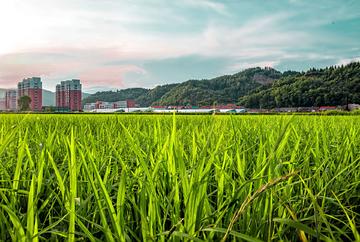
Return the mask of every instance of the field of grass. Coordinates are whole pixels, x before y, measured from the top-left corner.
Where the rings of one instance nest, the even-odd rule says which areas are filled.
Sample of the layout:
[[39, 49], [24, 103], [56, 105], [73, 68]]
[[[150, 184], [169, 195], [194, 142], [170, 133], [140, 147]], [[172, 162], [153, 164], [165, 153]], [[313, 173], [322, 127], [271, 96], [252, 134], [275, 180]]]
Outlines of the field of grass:
[[360, 214], [360, 118], [348, 116], [207, 116], [81, 115], [15, 115], [0, 115], [0, 241], [234, 241], [359, 241]]

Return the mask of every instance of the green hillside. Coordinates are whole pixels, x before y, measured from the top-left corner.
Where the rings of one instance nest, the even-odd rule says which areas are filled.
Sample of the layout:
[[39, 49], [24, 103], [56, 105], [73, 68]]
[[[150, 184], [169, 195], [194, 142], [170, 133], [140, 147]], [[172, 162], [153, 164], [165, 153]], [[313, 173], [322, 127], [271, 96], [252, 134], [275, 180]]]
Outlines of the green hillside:
[[199, 106], [206, 106], [211, 105], [215, 102], [219, 103], [236, 103], [240, 97], [246, 94], [247, 92], [260, 86], [265, 82], [274, 82], [274, 80], [289, 75], [296, 75], [297, 72], [288, 71], [283, 73], [271, 68], [263, 69], [259, 67], [251, 68], [232, 75], [227, 75], [207, 80], [189, 80], [178, 85], [165, 94], [159, 99], [151, 104], [156, 105], [169, 105], [173, 104], [184, 105], [188, 103]]
[[199, 106], [207, 106], [211, 105], [215, 102], [221, 104], [238, 102], [238, 99], [250, 91], [268, 82], [272, 83], [276, 80], [285, 76], [294, 76], [299, 72], [289, 71], [282, 73], [274, 69], [270, 68], [263, 69], [259, 67], [247, 69], [233, 75], [227, 75], [207, 80], [191, 80], [178, 84], [172, 84], [162, 85], [150, 90], [141, 88], [133, 88], [114, 91], [110, 91], [98, 92], [82, 100], [82, 104], [94, 102], [101, 100], [111, 102], [128, 99], [136, 100], [134, 101], [144, 107], [152, 105], [184, 105], [188, 103]]
[[121, 100], [134, 100], [140, 96], [150, 91], [148, 90], [150, 89], [138, 88], [128, 88], [130, 89], [126, 89], [114, 91], [104, 91], [98, 92], [94, 94], [83, 99], [82, 100], [82, 106], [83, 106], [87, 103], [93, 103], [97, 101], [115, 102]]
[[177, 82], [176, 84], [172, 84], [160, 85], [153, 89], [148, 92], [144, 93], [144, 94], [137, 98], [135, 100], [136, 103], [142, 105], [140, 106], [146, 107], [151, 105], [161, 98], [162, 96], [170, 91], [174, 88], [179, 85]]
[[316, 106], [330, 106], [345, 105], [347, 93], [349, 103], [360, 103], [360, 62], [356, 62], [343, 66], [336, 66], [324, 69], [317, 69], [313, 68], [306, 72], [299, 73], [295, 76], [284, 77], [273, 83], [269, 83], [261, 86], [249, 92], [244, 96], [239, 98], [239, 104], [249, 108], [267, 108], [268, 102], [268, 93], [270, 93], [270, 108], [281, 107]]

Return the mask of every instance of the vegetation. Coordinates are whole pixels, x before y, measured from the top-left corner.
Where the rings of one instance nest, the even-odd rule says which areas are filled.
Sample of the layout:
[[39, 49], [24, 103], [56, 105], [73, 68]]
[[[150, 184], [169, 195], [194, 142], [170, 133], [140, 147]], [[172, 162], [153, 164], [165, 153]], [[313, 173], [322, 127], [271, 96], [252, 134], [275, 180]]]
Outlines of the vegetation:
[[319, 106], [330, 106], [345, 105], [348, 93], [348, 101], [354, 103], [360, 103], [360, 62], [356, 62], [343, 66], [333, 67], [322, 69], [310, 69], [309, 71], [297, 74], [295, 77], [291, 76], [285, 77], [276, 82], [263, 85], [258, 88], [251, 91], [239, 99], [239, 104], [249, 108], [267, 108], [268, 102], [268, 98], [270, 98], [270, 108], [278, 107]]
[[0, 241], [73, 241], [77, 240], [98, 241], [323, 241], [359, 241], [360, 167], [360, 119], [349, 116], [207, 116], [79, 115], [31, 114], [5, 115], [0, 116], [0, 222]]
[[95, 94], [82, 100], [82, 104], [99, 101], [106, 101], [111, 102], [128, 99], [132, 99], [143, 107], [154, 105], [185, 105], [188, 103], [198, 106], [207, 106], [211, 105], [215, 102], [220, 103], [236, 103], [238, 99], [254, 88], [261, 86], [260, 82], [254, 77], [255, 75], [263, 77], [269, 81], [273, 81], [282, 77], [290, 76], [294, 76], [299, 72], [293, 71], [287, 71], [283, 73], [271, 68], [263, 69], [259, 67], [251, 68], [232, 75], [228, 75], [215, 78], [208, 80], [191, 80], [178, 84], [172, 84], [162, 85], [150, 90], [139, 88], [134, 88], [126, 89], [115, 92], [110, 91], [104, 92], [98, 92]]
[[243, 96], [249, 91], [262, 85], [253, 78], [257, 75], [268, 77], [270, 81], [273, 81], [284, 76], [297, 74], [297, 72], [291, 72], [291, 71], [282, 73], [271, 68], [263, 69], [259, 67], [255, 68], [251, 68], [232, 75], [227, 75], [211, 79], [212, 80], [191, 80], [181, 83], [159, 98], [157, 101], [153, 102], [153, 105], [185, 105], [189, 103], [196, 106], [209, 106], [216, 102], [220, 104], [232, 103], [236, 103], [239, 97]]
[[87, 103], [94, 103], [98, 101], [115, 102], [123, 100], [134, 100], [143, 94], [148, 92], [149, 90], [150, 89], [138, 88], [128, 88], [130, 89], [125, 89], [114, 91], [104, 91], [98, 92], [94, 94], [83, 99], [82, 100], [82, 106], [83, 106]]
[[29, 105], [30, 105], [31, 101], [31, 97], [28, 96], [28, 95], [25, 95], [21, 96], [21, 97], [17, 99], [17, 103], [20, 111], [30, 111], [31, 109]]
[[55, 112], [56, 111], [55, 106], [54, 108], [51, 104], [50, 106], [45, 108], [45, 111], [48, 112]]
[[180, 84], [176, 83], [176, 84], [172, 84], [160, 85], [150, 91], [143, 94], [139, 97], [135, 99], [135, 102], [139, 104], [143, 107], [147, 107], [152, 105], [158, 100], [165, 94]]

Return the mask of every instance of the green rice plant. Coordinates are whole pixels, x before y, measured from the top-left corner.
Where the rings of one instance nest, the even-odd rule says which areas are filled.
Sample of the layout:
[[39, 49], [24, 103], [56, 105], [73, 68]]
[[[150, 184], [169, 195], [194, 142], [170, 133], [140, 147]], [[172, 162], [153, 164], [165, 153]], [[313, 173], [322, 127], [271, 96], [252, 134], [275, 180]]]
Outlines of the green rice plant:
[[360, 121], [356, 116], [242, 115], [120, 115], [30, 114], [3, 115], [0, 120], [0, 241], [174, 241], [359, 241], [360, 186]]

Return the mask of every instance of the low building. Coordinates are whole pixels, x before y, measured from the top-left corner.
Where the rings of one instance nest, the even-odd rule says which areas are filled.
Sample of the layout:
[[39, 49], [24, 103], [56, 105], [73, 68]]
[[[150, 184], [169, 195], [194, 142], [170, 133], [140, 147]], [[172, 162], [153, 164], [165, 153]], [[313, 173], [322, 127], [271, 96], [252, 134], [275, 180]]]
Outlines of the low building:
[[321, 106], [320, 109], [320, 111], [336, 111], [336, 107], [334, 106]]
[[114, 108], [128, 108], [128, 102], [126, 101], [117, 101], [114, 106]]
[[114, 105], [113, 103], [105, 102], [101, 102], [99, 105], [98, 109], [114, 109]]
[[164, 110], [167, 108], [164, 106], [150, 106], [150, 110], [154, 111], [155, 110]]
[[320, 112], [320, 108], [318, 107], [311, 107], [311, 112]]
[[174, 105], [170, 105], [166, 107], [169, 109], [181, 109], [185, 106]]
[[135, 108], [135, 101], [131, 100], [123, 100], [125, 101], [109, 102], [98, 101], [95, 103], [86, 103], [84, 106], [84, 111], [88, 111], [100, 109], [113, 109], [111, 110]]
[[131, 100], [123, 100], [127, 102], [127, 108], [135, 108], [135, 101]]
[[86, 103], [84, 106], [84, 111], [86, 111], [95, 110], [96, 108], [96, 103]]
[[349, 111], [360, 110], [360, 105], [358, 104], [348, 104], [348, 107]]
[[282, 107], [280, 108], [276, 108], [274, 109], [276, 113], [277, 112], [295, 112], [299, 109], [295, 107]]

